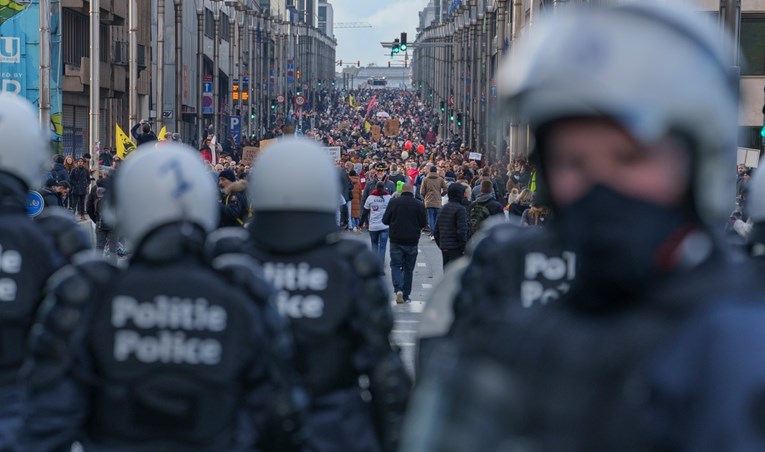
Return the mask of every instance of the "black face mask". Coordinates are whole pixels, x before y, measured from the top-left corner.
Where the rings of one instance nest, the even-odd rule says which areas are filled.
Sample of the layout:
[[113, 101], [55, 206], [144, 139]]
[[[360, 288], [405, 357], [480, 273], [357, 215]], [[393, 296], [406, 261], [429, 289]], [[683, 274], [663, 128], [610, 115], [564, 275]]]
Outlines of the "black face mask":
[[576, 251], [578, 264], [576, 277], [571, 292], [573, 305], [587, 309], [612, 310], [634, 301], [653, 281], [671, 268], [668, 260], [688, 229], [689, 220], [682, 209], [663, 207], [623, 195], [609, 188], [598, 185], [574, 204], [558, 209], [557, 225], [565, 247]]

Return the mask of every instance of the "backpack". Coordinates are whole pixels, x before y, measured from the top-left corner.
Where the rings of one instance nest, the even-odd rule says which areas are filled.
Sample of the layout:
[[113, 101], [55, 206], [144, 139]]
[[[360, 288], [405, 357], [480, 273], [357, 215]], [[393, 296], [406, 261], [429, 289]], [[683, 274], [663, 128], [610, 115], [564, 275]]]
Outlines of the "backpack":
[[481, 203], [475, 202], [469, 207], [468, 214], [468, 223], [472, 235], [479, 229], [482, 222], [491, 216], [491, 214], [487, 206]]

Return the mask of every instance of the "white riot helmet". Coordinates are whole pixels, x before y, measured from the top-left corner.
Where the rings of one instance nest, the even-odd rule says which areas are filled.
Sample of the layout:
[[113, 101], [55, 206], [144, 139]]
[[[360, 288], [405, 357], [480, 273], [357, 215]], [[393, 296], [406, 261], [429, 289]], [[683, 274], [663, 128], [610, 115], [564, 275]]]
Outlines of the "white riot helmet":
[[691, 139], [694, 203], [701, 220], [711, 225], [728, 215], [734, 197], [732, 176], [727, 169], [735, 165], [738, 111], [736, 79], [732, 75], [725, 39], [720, 31], [703, 22], [698, 13], [663, 5], [630, 3], [613, 7], [572, 8], [537, 22], [513, 50], [500, 73], [498, 87], [502, 101], [512, 112], [530, 124], [533, 131], [557, 119], [586, 116], [605, 117], [618, 121], [637, 140], [649, 145], [671, 132], [679, 133]]
[[254, 212], [278, 212], [282, 211], [299, 212], [334, 213], [340, 206], [340, 188], [337, 171], [327, 153], [313, 141], [301, 138], [284, 138], [266, 149], [257, 159], [253, 165], [249, 177], [247, 193]]
[[40, 185], [51, 155], [49, 147], [39, 123], [38, 113], [30, 102], [18, 95], [6, 92], [0, 92], [0, 144], [0, 171], [7, 172], [19, 178], [31, 189]]
[[765, 169], [759, 169], [754, 171], [754, 174], [751, 178], [748, 184], [747, 205], [747, 212], [746, 212], [753, 223], [765, 223]]
[[136, 246], [147, 234], [162, 225], [182, 221], [198, 225], [208, 232], [212, 231], [218, 224], [219, 215], [218, 200], [218, 190], [213, 179], [196, 152], [190, 147], [176, 143], [169, 143], [157, 149], [152, 142], [134, 150], [116, 172], [111, 187], [112, 192], [109, 196], [114, 214], [114, 223], [119, 233]]

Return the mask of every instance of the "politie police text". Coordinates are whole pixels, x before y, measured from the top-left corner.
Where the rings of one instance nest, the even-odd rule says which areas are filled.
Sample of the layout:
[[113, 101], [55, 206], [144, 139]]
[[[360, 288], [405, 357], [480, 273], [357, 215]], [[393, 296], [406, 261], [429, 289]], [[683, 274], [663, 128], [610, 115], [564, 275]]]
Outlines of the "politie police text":
[[[117, 361], [125, 361], [131, 358], [143, 363], [165, 363], [215, 365], [221, 361], [222, 347], [218, 340], [208, 337], [189, 337], [188, 333], [220, 332], [226, 330], [227, 320], [227, 312], [222, 306], [211, 305], [204, 297], [195, 299], [158, 295], [150, 302], [140, 302], [131, 296], [115, 296], [112, 302], [111, 324], [115, 329], [114, 356]], [[139, 330], [156, 330], [155, 335], [141, 334]]]

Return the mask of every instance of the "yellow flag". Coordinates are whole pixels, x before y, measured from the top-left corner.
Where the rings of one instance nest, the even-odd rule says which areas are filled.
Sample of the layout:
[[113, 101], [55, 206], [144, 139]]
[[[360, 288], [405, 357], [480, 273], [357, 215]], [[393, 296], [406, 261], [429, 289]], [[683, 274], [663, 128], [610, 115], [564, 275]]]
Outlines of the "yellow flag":
[[350, 107], [354, 108], [355, 109], [356, 107], [355, 100], [353, 96], [351, 95], [349, 95], [349, 103]]
[[116, 152], [119, 158], [124, 160], [130, 152], [134, 150], [136, 146], [135, 144], [129, 137], [121, 128], [118, 124], [115, 124], [116, 130], [115, 136], [116, 144]]
[[165, 141], [165, 137], [167, 133], [167, 131], [166, 126], [163, 126], [160, 131], [158, 138], [158, 141]]
[[372, 127], [370, 122], [369, 121], [365, 121], [364, 124], [364, 128], [366, 132], [369, 132], [371, 128]]

